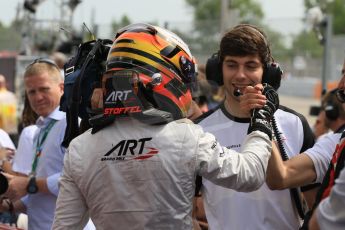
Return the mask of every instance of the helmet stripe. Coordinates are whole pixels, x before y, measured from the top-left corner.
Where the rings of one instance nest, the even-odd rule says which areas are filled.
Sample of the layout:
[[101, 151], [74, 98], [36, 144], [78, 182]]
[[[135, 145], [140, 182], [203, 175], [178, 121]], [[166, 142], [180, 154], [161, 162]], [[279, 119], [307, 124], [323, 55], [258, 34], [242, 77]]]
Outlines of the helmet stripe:
[[[174, 65], [168, 64], [168, 62], [158, 58], [158, 57], [155, 56], [141, 50], [125, 47], [118, 47], [113, 49], [112, 49], [110, 53], [111, 56], [115, 56], [113, 58], [115, 58], [118, 56], [114, 54], [116, 53], [119, 54], [121, 51], [122, 55], [118, 55], [119, 56], [123, 56], [131, 58], [133, 58], [133, 54], [140, 56], [137, 58], [139, 61], [141, 56], [142, 57], [148, 59], [152, 62], [152, 65], [151, 66], [155, 69], [160, 69], [153, 66], [157, 66], [157, 63], [158, 64], [169, 70], [173, 70], [178, 77], [180, 77], [180, 73], [179, 70], [174, 67]], [[112, 62], [112, 57], [110, 60], [110, 64]], [[167, 71], [161, 70], [159, 70], [165, 72]], [[128, 53], [127, 55], [125, 54]]]

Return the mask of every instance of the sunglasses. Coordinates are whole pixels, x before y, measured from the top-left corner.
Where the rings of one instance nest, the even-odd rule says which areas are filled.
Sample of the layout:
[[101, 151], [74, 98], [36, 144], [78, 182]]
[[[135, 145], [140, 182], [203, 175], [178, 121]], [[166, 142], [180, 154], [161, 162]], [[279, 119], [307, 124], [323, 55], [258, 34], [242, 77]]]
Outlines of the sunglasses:
[[27, 66], [26, 69], [28, 69], [34, 65], [34, 64], [39, 63], [43, 63], [53, 66], [59, 70], [60, 72], [60, 69], [54, 61], [50, 59], [46, 58], [38, 58], [36, 59]]

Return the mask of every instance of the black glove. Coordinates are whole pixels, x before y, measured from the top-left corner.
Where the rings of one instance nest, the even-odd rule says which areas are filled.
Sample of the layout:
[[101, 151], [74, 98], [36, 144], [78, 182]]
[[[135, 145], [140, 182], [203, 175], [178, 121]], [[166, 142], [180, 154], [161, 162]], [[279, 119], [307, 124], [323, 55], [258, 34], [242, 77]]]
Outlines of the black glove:
[[272, 86], [271, 86], [267, 84], [263, 84], [263, 89], [262, 94], [266, 96], [266, 104], [261, 108], [252, 110], [251, 121], [248, 130], [248, 134], [254, 131], [258, 130], [263, 132], [267, 134], [272, 141], [272, 127], [271, 123], [270, 123], [274, 113], [278, 109], [279, 105], [279, 99], [278, 95]]

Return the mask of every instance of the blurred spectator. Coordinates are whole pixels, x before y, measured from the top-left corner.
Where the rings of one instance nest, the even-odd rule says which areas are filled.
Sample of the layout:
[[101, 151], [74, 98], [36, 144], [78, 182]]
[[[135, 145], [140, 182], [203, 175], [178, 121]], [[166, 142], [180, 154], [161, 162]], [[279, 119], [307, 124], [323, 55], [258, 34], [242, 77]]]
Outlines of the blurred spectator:
[[329, 128], [326, 126], [325, 122], [326, 116], [325, 118], [325, 113], [324, 111], [320, 111], [315, 122], [313, 126], [313, 132], [315, 136], [316, 140], [317, 139], [321, 136], [329, 132]]
[[18, 133], [20, 134], [22, 130], [23, 129], [28, 126], [33, 125], [37, 122], [36, 121], [38, 118], [39, 117], [37, 113], [33, 111], [28, 100], [26, 93], [25, 92], [24, 99], [24, 107], [22, 113], [22, 114], [18, 127]]
[[[4, 171], [10, 170], [11, 168], [10, 164], [11, 165], [10, 161], [12, 160], [14, 154], [15, 148], [15, 146], [7, 133], [1, 129], [0, 130], [0, 168]], [[7, 212], [0, 212], [0, 223], [11, 223], [13, 222], [15, 217], [12, 216], [11, 213]], [[0, 229], [2, 229], [1, 226]]]
[[[37, 59], [26, 68], [24, 75], [24, 79], [25, 91], [28, 97], [28, 101], [32, 109], [39, 117], [36, 122], [37, 128], [34, 127], [27, 136], [32, 143], [27, 143], [28, 150], [29, 154], [21, 154], [20, 156], [28, 162], [20, 162], [17, 157], [14, 161], [18, 162], [18, 169], [26, 175], [29, 171], [29, 176], [21, 176], [5, 174], [9, 182], [9, 188], [6, 194], [14, 203], [14, 210], [18, 212], [26, 212], [28, 216], [28, 223], [29, 229], [50, 229], [53, 220], [57, 195], [59, 191], [58, 182], [63, 165], [63, 160], [66, 149], [61, 146], [66, 126], [66, 118], [65, 113], [59, 111], [59, 105], [63, 90], [63, 81], [58, 68], [52, 61], [45, 59]], [[3, 203], [2, 210], [7, 210], [10, 208]], [[94, 226], [89, 222], [87, 227], [94, 230]], [[33, 126], [29, 126], [23, 130], [22, 135], [25, 135], [25, 131]], [[31, 123], [32, 119], [27, 122]], [[24, 153], [24, 150], [20, 152]]]
[[328, 229], [337, 230], [341, 230], [345, 228], [345, 192], [344, 194], [345, 188], [345, 169], [343, 168], [338, 178], [337, 177], [336, 183], [333, 187], [329, 196], [322, 200], [314, 212], [309, 224], [309, 230]]
[[[337, 99], [336, 93], [336, 89], [334, 89], [324, 94], [321, 101], [322, 107], [321, 105], [320, 111], [313, 127], [313, 131], [315, 135], [316, 138], [333, 130], [337, 130], [339, 125], [335, 125], [334, 121], [335, 121], [339, 118], [341, 118], [345, 120], [345, 111], [343, 107], [341, 102]], [[342, 125], [342, 123], [339, 124]]]
[[17, 134], [17, 99], [14, 93], [8, 90], [6, 84], [6, 80], [5, 76], [0, 74], [0, 128], [1, 128], [11, 136]]
[[192, 86], [192, 94], [194, 102], [197, 104], [202, 112], [203, 113], [208, 111], [208, 102], [211, 95], [211, 85], [209, 85], [206, 79], [206, 78], [204, 70], [205, 69], [204, 65], [200, 65], [198, 68], [198, 72], [196, 84], [193, 88]]
[[[24, 78], [25, 90], [28, 96], [28, 99], [33, 110], [40, 116], [36, 123], [39, 128], [35, 133], [33, 146], [35, 147], [29, 151], [33, 151], [34, 158], [30, 160], [31, 165], [30, 172], [30, 177], [26, 177], [6, 175], [9, 181], [9, 190], [6, 194], [11, 200], [15, 201], [14, 207], [17, 212], [27, 212], [29, 220], [29, 229], [50, 229], [54, 214], [56, 198], [58, 193], [58, 180], [63, 164], [63, 159], [65, 150], [61, 145], [66, 125], [65, 114], [58, 110], [60, 98], [63, 92], [63, 83], [61, 78], [59, 69], [54, 65], [42, 59], [38, 59], [28, 66], [24, 74]], [[6, 210], [7, 206], [2, 208]]]
[[209, 109], [213, 109], [217, 107], [224, 101], [225, 97], [225, 93], [224, 86], [219, 86], [219, 87], [214, 89], [212, 92], [212, 97], [209, 101], [208, 105]]
[[[344, 139], [345, 119], [344, 108], [345, 96], [344, 92], [345, 88], [345, 60], [342, 69], [342, 78], [338, 86], [338, 90], [331, 91], [322, 98], [322, 108], [325, 112], [326, 118], [326, 125], [335, 133], [329, 133], [319, 138], [313, 147], [307, 150], [303, 153], [299, 154], [288, 160], [283, 162], [276, 151], [272, 151], [272, 155], [268, 166], [266, 179], [271, 189], [279, 189], [295, 187], [311, 183], [318, 183], [322, 182], [315, 198], [313, 207], [309, 211], [304, 219], [304, 223], [301, 229], [308, 229], [308, 220], [320, 201], [327, 197], [333, 186], [337, 182], [337, 178], [345, 163]], [[330, 217], [336, 219], [344, 213], [333, 212]], [[336, 106], [333, 100], [338, 98], [340, 107]], [[336, 229], [331, 227], [327, 229]]]
[[0, 129], [0, 147], [15, 150], [15, 146], [8, 134], [4, 131], [5, 130]]
[[16, 149], [14, 144], [9, 136], [4, 130], [0, 129], [0, 168], [5, 172], [11, 169], [10, 164], [11, 164], [10, 161], [12, 161], [14, 154], [15, 149]]
[[206, 73], [206, 66], [201, 64], [198, 68], [199, 72], [198, 73], [199, 95], [200, 94], [198, 98], [194, 98], [194, 99], [198, 104], [203, 113], [208, 111], [208, 110], [216, 108], [224, 99], [224, 87], [213, 84], [209, 84], [211, 83], [207, 80]]

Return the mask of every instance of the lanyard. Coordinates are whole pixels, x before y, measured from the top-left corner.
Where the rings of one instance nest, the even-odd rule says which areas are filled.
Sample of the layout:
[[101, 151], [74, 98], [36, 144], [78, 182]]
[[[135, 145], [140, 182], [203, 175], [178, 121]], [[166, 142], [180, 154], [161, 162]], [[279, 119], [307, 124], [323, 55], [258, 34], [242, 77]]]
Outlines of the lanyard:
[[40, 130], [37, 140], [36, 145], [36, 153], [33, 161], [32, 166], [31, 174], [33, 175], [35, 174], [38, 162], [41, 155], [43, 144], [49, 132], [53, 126], [56, 122], [58, 120], [51, 120], [46, 127], [42, 130]]

